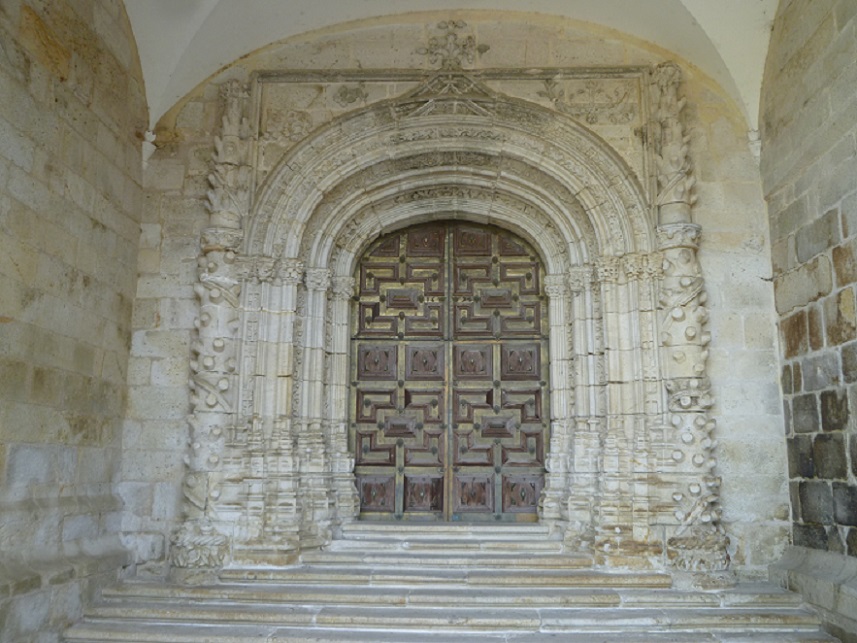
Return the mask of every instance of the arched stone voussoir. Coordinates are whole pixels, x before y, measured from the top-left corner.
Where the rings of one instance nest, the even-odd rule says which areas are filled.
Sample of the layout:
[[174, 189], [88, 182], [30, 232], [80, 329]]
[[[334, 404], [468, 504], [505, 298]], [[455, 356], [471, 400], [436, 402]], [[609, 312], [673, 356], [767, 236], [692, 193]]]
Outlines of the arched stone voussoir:
[[[348, 179], [319, 204], [308, 223], [300, 253], [311, 266], [332, 268], [335, 274], [350, 275], [354, 262], [343, 261], [347, 256], [352, 259], [380, 234], [420, 222], [444, 219], [457, 219], [499, 226], [519, 234], [539, 250], [549, 271], [556, 273], [566, 272], [570, 267], [590, 262], [599, 251], [595, 233], [585, 211], [570, 192], [560, 185], [523, 183], [514, 176], [467, 173], [453, 167], [444, 167], [379, 182], [373, 189], [355, 190]], [[336, 265], [331, 264], [334, 253], [338, 258]]]
[[[270, 174], [258, 193], [247, 235], [247, 252], [269, 256], [296, 257], [307, 244], [306, 236], [318, 233], [318, 207], [340, 209], [331, 203], [337, 194], [343, 203], [363, 194], [400, 190], [416, 177], [442, 172], [454, 177], [457, 185], [488, 183], [507, 186], [497, 193], [515, 194], [514, 186], [530, 186], [518, 192], [565, 194], [565, 206], [546, 210], [559, 228], [591, 228], [593, 255], [618, 255], [652, 251], [655, 242], [649, 207], [639, 181], [630, 168], [606, 142], [576, 121], [540, 106], [485, 92], [466, 101], [457, 95], [410, 97], [379, 103], [335, 120], [291, 151]], [[469, 114], [465, 107], [479, 103]], [[574, 235], [570, 234], [565, 241], [574, 243]]]

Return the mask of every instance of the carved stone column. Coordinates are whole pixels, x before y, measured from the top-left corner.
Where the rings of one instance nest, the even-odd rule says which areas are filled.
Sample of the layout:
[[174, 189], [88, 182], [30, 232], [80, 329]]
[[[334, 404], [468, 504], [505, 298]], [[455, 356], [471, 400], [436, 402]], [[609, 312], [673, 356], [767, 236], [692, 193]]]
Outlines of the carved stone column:
[[301, 368], [303, 386], [298, 413], [294, 428], [297, 451], [300, 461], [301, 547], [317, 547], [325, 544], [331, 539], [331, 518], [332, 494], [329, 465], [324, 432], [325, 346], [327, 302], [331, 281], [329, 269], [314, 268], [306, 270], [306, 286], [307, 290], [304, 345]]
[[653, 104], [653, 117], [650, 130], [657, 170], [658, 242], [663, 255], [663, 276], [659, 294], [662, 374], [668, 399], [667, 418], [663, 431], [665, 452], [660, 463], [662, 493], [672, 490], [668, 501], [674, 508], [667, 534], [667, 560], [679, 570], [694, 572], [718, 572], [727, 570], [729, 563], [727, 548], [729, 540], [720, 524], [719, 479], [714, 472], [716, 463], [712, 433], [716, 424], [709, 414], [714, 403], [707, 371], [709, 334], [706, 329], [708, 317], [703, 277], [697, 257], [701, 227], [691, 222], [692, 208], [695, 202], [693, 169], [689, 153], [689, 136], [685, 133], [681, 116], [686, 100], [679, 96], [681, 69], [673, 63], [665, 63], [654, 69], [650, 87]]
[[597, 345], [599, 336], [592, 273], [591, 265], [572, 270], [567, 279], [571, 325], [569, 347], [572, 388], [571, 397], [574, 401], [573, 414], [569, 416], [569, 464], [567, 497], [563, 514], [568, 523], [565, 539], [568, 544], [576, 548], [588, 548], [593, 545], [599, 498], [599, 486], [602, 446], [601, 434], [604, 423], [596, 418], [600, 407], [599, 355]]
[[662, 308], [661, 340], [669, 416], [666, 440], [671, 445], [666, 469], [672, 473], [674, 514], [678, 527], [667, 542], [667, 551], [670, 562], [683, 571], [721, 572], [728, 568], [729, 558], [726, 549], [729, 541], [720, 524], [721, 515], [719, 497], [720, 478], [714, 474], [717, 463], [714, 453], [715, 442], [712, 435], [716, 422], [709, 414], [714, 402], [706, 369], [710, 336], [705, 327], [708, 319], [704, 286], [696, 254], [700, 235], [700, 226], [687, 223], [663, 225], [659, 228], [659, 239], [664, 255], [664, 275], [659, 302]]
[[551, 322], [551, 334], [560, 338], [551, 345], [550, 373], [552, 421], [549, 451], [546, 463], [546, 468], [548, 473], [539, 503], [540, 519], [557, 521], [563, 518], [563, 510], [568, 494], [568, 483], [570, 432], [569, 428], [573, 415], [571, 390], [570, 337], [571, 330], [567, 321], [571, 317], [569, 303], [569, 293], [566, 274], [546, 275], [544, 280], [545, 292], [549, 298], [549, 318]]
[[208, 200], [211, 226], [203, 232], [197, 273], [198, 280], [194, 287], [199, 303], [199, 314], [196, 320], [196, 335], [192, 342], [190, 438], [186, 459], [187, 471], [183, 483], [184, 505], [184, 522], [173, 536], [170, 557], [174, 569], [216, 570], [227, 564], [237, 516], [221, 502], [224, 478], [224, 455], [227, 438], [234, 425], [237, 412], [237, 369], [241, 287], [237, 276], [236, 257], [244, 235], [242, 226], [249, 210], [249, 198], [251, 134], [246, 115], [248, 96], [247, 88], [235, 81], [223, 85], [221, 92], [224, 108], [220, 133], [215, 137]]
[[[353, 277], [338, 276], [333, 278], [331, 292], [330, 331], [327, 348], [329, 355], [326, 397], [327, 401], [327, 419], [329, 426], [327, 431], [333, 494], [337, 521], [340, 525], [357, 517], [360, 504], [353, 473], [355, 461], [348, 444], [349, 390], [348, 383], [349, 325], [349, 311], [356, 281]], [[337, 386], [330, 382], [344, 383]]]

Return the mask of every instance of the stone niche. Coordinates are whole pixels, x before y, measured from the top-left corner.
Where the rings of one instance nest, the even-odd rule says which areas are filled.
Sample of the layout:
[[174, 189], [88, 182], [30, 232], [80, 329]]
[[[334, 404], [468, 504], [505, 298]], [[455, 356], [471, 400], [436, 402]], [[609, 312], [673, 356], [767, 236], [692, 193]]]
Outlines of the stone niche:
[[547, 472], [537, 518], [570, 548], [592, 552], [596, 564], [713, 573], [728, 569], [727, 537], [720, 523], [719, 479], [715, 474], [711, 386], [706, 367], [710, 338], [703, 278], [697, 256], [701, 230], [691, 219], [694, 180], [684, 125], [681, 72], [677, 65], [588, 69], [464, 70], [475, 43], [462, 32], [463, 24], [444, 24], [448, 46], [425, 49], [438, 70], [256, 72], [248, 83], [231, 80], [220, 85], [222, 122], [214, 142], [209, 194], [210, 225], [202, 234], [196, 289], [199, 309], [191, 368], [191, 437], [184, 483], [184, 521], [172, 538], [171, 563], [179, 577], [225, 568], [290, 564], [303, 549], [325, 546], [342, 525], [357, 519], [359, 507], [348, 437], [350, 310], [355, 289], [354, 271], [364, 249], [381, 234], [423, 222], [453, 219], [493, 225], [514, 232], [538, 250], [545, 265], [549, 320], [551, 422]]

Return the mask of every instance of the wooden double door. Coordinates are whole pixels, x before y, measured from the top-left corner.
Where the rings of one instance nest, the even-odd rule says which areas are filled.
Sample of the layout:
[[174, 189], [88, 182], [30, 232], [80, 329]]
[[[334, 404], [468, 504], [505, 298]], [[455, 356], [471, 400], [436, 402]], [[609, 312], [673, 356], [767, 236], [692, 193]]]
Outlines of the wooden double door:
[[534, 521], [544, 481], [545, 450], [549, 440], [547, 325], [542, 266], [534, 250], [519, 237], [500, 229], [460, 222], [445, 222], [417, 226], [381, 237], [366, 251], [359, 265], [351, 354], [351, 438], [362, 519], [458, 521]]

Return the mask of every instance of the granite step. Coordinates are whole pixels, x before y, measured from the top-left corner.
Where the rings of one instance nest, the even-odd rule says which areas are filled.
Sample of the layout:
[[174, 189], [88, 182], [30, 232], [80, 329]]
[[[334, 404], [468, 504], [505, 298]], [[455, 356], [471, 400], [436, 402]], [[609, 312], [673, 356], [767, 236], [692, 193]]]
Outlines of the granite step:
[[344, 630], [316, 627], [310, 628], [292, 627], [234, 626], [227, 631], [220, 627], [201, 624], [156, 623], [132, 629], [125, 622], [82, 623], [75, 626], [66, 641], [72, 643], [254, 643], [261, 641], [268, 643], [473, 643], [481, 642], [518, 643], [836, 643], [837, 639], [820, 631], [810, 632], [681, 632], [677, 633], [637, 631], [621, 633], [599, 633], [595, 639], [591, 632], [575, 633], [535, 632], [505, 632], [455, 633], [417, 630], [401, 631], [388, 631]]
[[[192, 586], [155, 581], [129, 580], [105, 591], [80, 622], [66, 632], [66, 643], [230, 643], [310, 641], [373, 643], [468, 643], [472, 641], [596, 643], [673, 642], [698, 643], [829, 643], [836, 640], [821, 631], [818, 616], [803, 606], [800, 597], [767, 584], [742, 585], [713, 591], [693, 591], [674, 588], [670, 574], [654, 571], [608, 571], [594, 568], [588, 557], [562, 551], [546, 530], [513, 524], [498, 531], [455, 525], [429, 531], [412, 525], [358, 525], [349, 526], [345, 538], [323, 551], [304, 553], [299, 565], [227, 569], [208, 584]], [[439, 553], [436, 546], [443, 544], [449, 548]]]
[[677, 591], [670, 589], [529, 588], [525, 593], [517, 587], [373, 587], [369, 592], [365, 586], [327, 584], [261, 583], [190, 586], [153, 582], [129, 581], [103, 591], [102, 598], [107, 605], [128, 601], [219, 601], [273, 605], [295, 603], [302, 604], [432, 606], [456, 605], [477, 607], [488, 605], [498, 606], [583, 607], [759, 607], [800, 608], [801, 596], [766, 584], [741, 586], [718, 592]]

